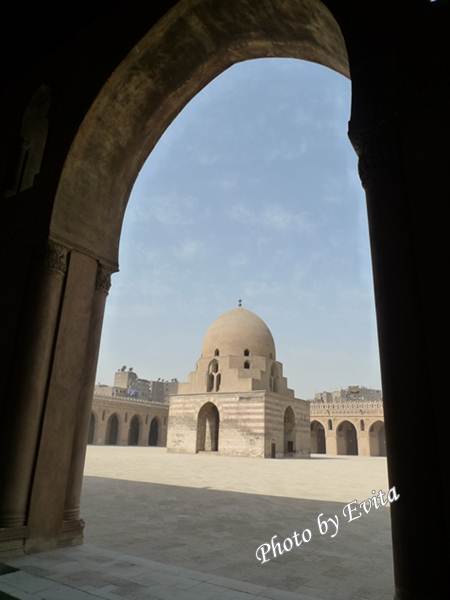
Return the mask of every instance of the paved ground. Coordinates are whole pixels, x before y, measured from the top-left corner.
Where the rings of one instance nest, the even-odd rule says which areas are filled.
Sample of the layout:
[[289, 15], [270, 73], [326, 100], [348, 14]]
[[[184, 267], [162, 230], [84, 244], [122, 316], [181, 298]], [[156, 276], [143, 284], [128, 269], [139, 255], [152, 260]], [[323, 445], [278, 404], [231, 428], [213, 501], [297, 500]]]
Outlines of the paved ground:
[[[26, 571], [25, 576], [52, 577], [52, 585], [70, 585], [73, 593], [81, 590], [90, 595], [73, 597], [129, 598], [247, 600], [254, 598], [316, 598], [322, 600], [392, 600], [393, 581], [388, 509], [373, 510], [349, 524], [341, 512], [345, 504], [356, 498], [361, 501], [371, 496], [373, 490], [388, 489], [385, 458], [315, 456], [310, 460], [268, 460], [222, 457], [214, 455], [177, 455], [158, 448], [89, 447], [85, 473], [82, 513], [87, 522], [85, 547], [32, 556], [15, 562], [16, 566]], [[257, 562], [255, 552], [258, 546], [269, 541], [275, 533], [282, 539], [306, 528], [312, 531], [311, 541], [262, 565]], [[316, 523], [318, 513], [339, 516], [340, 528], [334, 539], [319, 534]], [[13, 573], [0, 577], [0, 583], [10, 585], [25, 575]], [[33, 598], [62, 598], [67, 596], [33, 595]]]

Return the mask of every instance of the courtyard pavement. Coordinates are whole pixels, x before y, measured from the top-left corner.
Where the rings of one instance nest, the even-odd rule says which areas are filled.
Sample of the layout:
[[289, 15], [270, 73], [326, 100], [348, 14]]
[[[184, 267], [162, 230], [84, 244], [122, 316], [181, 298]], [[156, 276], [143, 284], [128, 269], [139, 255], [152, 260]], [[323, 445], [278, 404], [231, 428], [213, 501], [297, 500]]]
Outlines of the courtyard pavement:
[[[87, 453], [81, 515], [86, 520], [85, 545], [11, 560], [7, 563], [21, 570], [0, 576], [0, 589], [15, 597], [54, 600], [79, 600], [92, 598], [166, 600], [250, 600], [268, 598], [275, 600], [392, 600], [393, 580], [389, 508], [374, 509], [349, 523], [343, 514], [343, 507], [353, 500], [364, 501], [375, 491], [388, 489], [385, 457], [333, 457], [315, 454], [311, 459], [266, 460], [205, 454], [193, 455], [171, 454], [160, 448], [90, 446]], [[263, 564], [256, 561], [255, 550], [276, 535], [278, 542], [307, 528], [312, 532], [311, 541], [293, 549]], [[317, 527], [317, 515], [339, 516], [339, 529], [335, 537], [320, 534]]]

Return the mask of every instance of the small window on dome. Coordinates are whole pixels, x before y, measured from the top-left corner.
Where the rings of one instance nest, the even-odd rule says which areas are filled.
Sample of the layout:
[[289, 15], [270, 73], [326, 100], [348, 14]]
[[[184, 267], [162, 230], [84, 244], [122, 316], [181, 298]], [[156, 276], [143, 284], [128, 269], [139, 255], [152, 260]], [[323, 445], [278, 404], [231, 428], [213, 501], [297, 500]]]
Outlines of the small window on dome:
[[249, 349], [245, 349], [244, 352], [244, 356], [249, 356], [250, 354], [250, 353]]
[[215, 349], [214, 355], [217, 356], [221, 355], [220, 354], [219, 349]]
[[250, 363], [249, 361], [245, 361], [244, 364], [244, 368], [246, 369], [250, 369]]

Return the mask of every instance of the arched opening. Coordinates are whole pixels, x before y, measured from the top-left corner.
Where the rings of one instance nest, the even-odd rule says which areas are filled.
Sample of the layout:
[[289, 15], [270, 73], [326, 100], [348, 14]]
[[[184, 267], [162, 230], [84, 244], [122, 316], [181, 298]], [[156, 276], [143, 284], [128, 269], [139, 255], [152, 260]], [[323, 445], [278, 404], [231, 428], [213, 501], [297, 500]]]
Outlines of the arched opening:
[[208, 367], [207, 380], [207, 392], [219, 391], [220, 387], [221, 379], [221, 375], [219, 371], [219, 366], [218, 361], [214, 359], [210, 363]]
[[369, 436], [370, 456], [386, 456], [386, 451], [385, 428], [383, 421], [377, 421], [372, 424], [369, 430]]
[[196, 448], [197, 452], [202, 451], [209, 451], [215, 452], [219, 450], [219, 431], [220, 421], [219, 412], [216, 406], [212, 402], [208, 402], [203, 405], [199, 412], [197, 420], [197, 443]]
[[347, 421], [342, 421], [338, 426], [336, 430], [337, 442], [337, 455], [358, 455], [358, 449], [357, 432], [355, 426], [351, 422]]
[[[149, 150], [149, 144], [148, 139], [152, 139], [164, 130], [165, 123], [153, 122], [151, 118], [144, 118], [135, 126], [130, 118], [128, 124], [124, 127], [119, 123], [119, 119], [113, 120], [115, 126], [114, 130], [119, 143], [115, 144], [116, 149], [114, 159], [112, 162], [116, 170], [119, 163], [121, 166], [121, 171], [124, 177], [119, 180], [114, 177], [108, 180], [108, 206], [107, 213], [109, 220], [113, 222], [113, 226], [120, 230], [120, 225], [114, 217], [118, 215], [113, 214], [116, 209], [120, 216], [119, 221], [120, 221], [126, 200], [128, 187], [132, 185], [130, 171], [144, 160]], [[201, 419], [199, 414], [198, 433], [200, 439], [197, 445], [197, 449], [218, 451], [219, 415], [216, 407], [210, 409], [209, 416], [206, 415]], [[295, 452], [295, 417], [292, 409], [284, 414], [284, 454], [288, 455]], [[109, 111], [114, 112], [114, 107], [115, 103], [122, 104], [122, 112], [127, 114], [129, 105], [132, 112], [133, 108], [133, 98], [126, 96], [126, 103], [127, 109], [123, 110], [123, 96], [121, 90], [125, 91], [126, 87], [119, 87], [119, 89], [115, 90], [112, 98], [106, 98], [106, 114], [101, 114], [97, 116], [102, 119], [102, 128], [108, 121]], [[172, 103], [168, 110], [171, 116], [175, 114], [189, 98], [189, 96], [192, 90], [183, 89], [183, 84], [177, 88], [176, 93], [171, 96]], [[98, 154], [102, 172], [98, 173], [91, 173], [93, 181], [98, 193], [99, 187], [103, 194], [102, 181], [104, 174], [109, 178], [108, 169], [108, 157], [103, 156], [100, 148]], [[134, 85], [140, 86], [140, 98], [136, 99], [139, 106], [147, 101], [145, 94], [145, 81], [140, 80], [140, 73], [138, 68], [133, 70]], [[216, 391], [220, 390], [221, 378], [218, 368], [210, 371], [207, 385], [210, 391]], [[281, 378], [282, 373], [280, 364], [278, 364], [278, 369], [274, 366], [272, 374], [273, 378], [271, 388], [275, 393], [279, 392], [278, 382], [280, 387], [284, 391], [284, 382]], [[126, 138], [128, 128], [141, 131], [145, 130], [146, 138], [141, 148], [140, 144], [140, 140], [134, 140], [129, 144]], [[99, 255], [111, 260], [111, 254], [107, 251], [112, 249], [108, 246], [108, 241], [103, 237], [101, 241], [94, 241], [94, 246], [100, 245], [95, 249], [102, 253]], [[121, 163], [121, 156], [123, 148], [138, 148], [139, 156], [134, 152], [130, 152], [129, 156], [125, 157], [125, 164]], [[113, 255], [116, 249], [115, 246], [118, 242], [118, 235], [115, 237], [108, 227], [104, 229], [108, 229], [109, 240], [114, 246]], [[73, 192], [76, 196], [76, 189], [75, 191], [68, 185], [66, 189], [60, 190], [60, 194], [59, 198], [63, 197], [66, 193], [70, 196]], [[160, 99], [164, 92], [159, 91], [158, 94], [158, 111], [160, 111], [160, 115], [164, 113], [164, 106], [161, 106]], [[96, 149], [96, 140], [91, 138], [90, 141], [90, 150]], [[209, 76], [206, 69], [201, 72], [205, 82], [209, 80]], [[78, 149], [81, 150], [77, 155], [77, 160], [82, 162], [83, 154], [82, 149]], [[119, 197], [120, 194], [120, 207], [117, 207], [113, 196]], [[102, 199], [96, 197], [96, 205], [100, 207], [101, 213]], [[252, 45], [259, 46], [256, 40], [252, 29]], [[214, 67], [220, 73], [221, 67], [220, 61], [215, 63]], [[81, 242], [87, 242], [82, 248], [86, 247], [89, 249], [89, 240], [82, 239]], [[88, 189], [91, 181], [86, 181], [86, 185], [82, 189]], [[75, 189], [78, 184], [76, 177], [73, 182]], [[79, 162], [76, 162], [74, 170], [78, 171]], [[121, 188], [119, 192], [113, 187], [116, 184]], [[140, 54], [144, 53], [144, 46], [140, 46]], [[85, 125], [86, 134], [89, 138], [89, 129]], [[87, 237], [93, 234], [95, 235], [95, 231], [90, 231]], [[224, 347], [221, 347], [223, 354], [227, 354]], [[204, 423], [204, 435], [200, 434]], [[176, 81], [172, 80], [170, 85], [176, 85]], [[255, 53], [260, 53], [261, 49], [259, 48]], [[183, 99], [178, 103], [178, 101], [182, 95]], [[166, 124], [170, 119], [168, 114]], [[95, 115], [90, 115], [91, 118], [95, 118]], [[80, 169], [79, 176], [83, 175]], [[278, 52], [278, 46], [275, 51]], [[281, 453], [281, 447], [278, 452]], [[259, 10], [255, 7], [255, 11]], [[88, 167], [88, 163], [84, 166]]]
[[90, 416], [88, 434], [88, 444], [93, 444], [95, 440], [96, 422], [96, 415], [92, 412]]
[[214, 355], [217, 356], [221, 355], [220, 354], [220, 353], [219, 349], [215, 349]]
[[107, 422], [106, 430], [105, 443], [107, 445], [115, 445], [118, 443], [119, 425], [119, 421], [118, 417], [115, 413], [110, 416]]
[[156, 417], [154, 417], [151, 422], [150, 426], [148, 444], [150, 446], [158, 446], [159, 438], [159, 419]]
[[296, 430], [295, 415], [293, 410], [289, 405], [284, 412], [284, 456], [291, 456], [295, 454], [296, 448]]
[[244, 364], [244, 369], [250, 369], [250, 363], [249, 361], [245, 361]]
[[277, 368], [275, 364], [272, 364], [270, 374], [270, 391], [277, 393], [278, 391], [278, 375]]
[[[71, 254], [70, 277], [76, 267], [84, 267], [94, 290], [96, 260], [113, 270], [117, 265], [111, 250], [118, 243], [117, 215], [124, 211], [117, 197], [122, 196], [125, 204], [130, 184], [129, 172], [140, 168], [144, 155], [166, 125], [191, 96], [192, 88], [198, 88], [228, 64], [246, 57], [281, 52], [324, 63], [331, 67], [345, 63], [345, 49], [339, 35], [333, 36], [339, 29], [325, 7], [312, 1], [259, 3], [237, 2], [231, 0], [218, 27], [214, 25], [216, 14], [212, 2], [179, 3], [160, 24], [152, 25], [151, 33], [133, 50], [134, 38], [125, 32], [126, 52], [119, 45], [106, 70], [93, 68], [93, 79], [85, 90], [77, 79], [77, 68], [73, 69], [73, 88], [79, 87], [83, 101], [78, 106], [93, 106], [86, 115], [76, 109], [70, 119], [71, 127], [60, 127], [62, 138], [54, 131], [55, 142], [54, 164], [49, 160], [47, 173], [64, 162], [64, 181], [60, 186], [51, 234], [56, 239], [67, 243]], [[367, 27], [360, 15], [335, 3], [327, 3], [343, 21], [355, 75], [352, 125], [360, 131], [361, 173], [366, 177], [372, 224], [372, 246], [377, 266], [376, 281], [379, 304], [378, 308], [382, 358], [387, 391], [386, 400], [392, 410], [389, 432], [392, 440], [399, 435], [399, 443], [392, 446], [392, 463], [400, 485], [412, 490], [411, 469], [407, 468], [409, 455], [419, 459], [421, 450], [412, 435], [402, 434], [401, 411], [411, 416], [410, 424], [419, 424], [418, 411], [408, 411], [408, 395], [426, 390], [432, 376], [426, 367], [426, 337], [433, 328], [426, 319], [433, 319], [422, 306], [426, 294], [417, 288], [425, 283], [422, 276], [432, 254], [426, 242], [420, 243], [421, 216], [430, 223], [436, 211], [421, 210], [419, 198], [429, 172], [434, 173], [424, 153], [419, 151], [428, 144], [418, 143], [415, 155], [406, 135], [408, 116], [418, 113], [417, 123], [423, 123], [423, 130], [429, 131], [429, 146], [437, 145], [435, 156], [441, 155], [437, 131], [442, 112], [430, 115], [429, 106], [436, 107], [439, 90], [438, 62], [432, 62], [433, 47], [424, 56], [424, 64], [430, 59], [430, 76], [425, 85], [429, 103], [424, 102], [421, 94], [411, 93], [411, 105], [407, 102], [412, 77], [402, 79], [403, 71], [398, 65], [418, 63], [403, 60], [414, 47], [408, 38], [395, 40], [395, 31], [387, 30], [385, 52], [378, 57], [376, 52], [370, 53], [372, 31], [383, 25], [382, 14]], [[24, 464], [21, 497], [32, 497], [23, 482], [28, 480], [36, 498], [42, 497], [38, 485], [45, 486], [49, 475], [34, 474], [38, 456], [56, 456], [55, 449], [64, 449], [55, 461], [56, 474], [48, 463], [45, 467], [55, 483], [55, 498], [65, 498], [65, 486], [72, 489], [74, 474], [82, 470], [62, 458], [75, 455], [70, 446], [71, 440], [84, 439], [90, 408], [79, 409], [83, 430], [71, 415], [75, 415], [79, 394], [77, 389], [61, 385], [63, 375], [89, 372], [95, 352], [86, 353], [86, 346], [95, 347], [95, 340], [76, 346], [71, 342], [72, 332], [57, 324], [49, 333], [52, 347], [59, 349], [43, 378], [47, 389], [56, 390], [57, 410], [47, 400], [48, 393], [43, 394], [43, 419], [34, 419], [39, 434], [30, 443], [31, 451], [19, 453]], [[405, 574], [409, 569], [412, 591], [420, 578], [414, 576], [424, 551], [413, 551], [419, 544], [405, 544], [405, 540], [418, 538], [419, 534], [407, 534], [415, 502], [408, 500], [391, 512], [395, 521], [394, 540], [398, 549], [396, 564], [399, 589], [410, 593]], [[48, 302], [49, 307], [56, 306], [58, 314], [75, 305], [71, 289], [64, 285], [64, 296], [56, 291]], [[69, 311], [62, 324], [75, 320], [97, 325], [102, 315], [88, 308], [75, 316]], [[55, 423], [69, 423], [73, 420], [73, 428], [53, 442], [45, 430], [56, 430]], [[108, 210], [97, 216], [87, 207], [97, 205], [96, 193], [101, 206], [109, 195]], [[385, 93], [380, 95], [377, 83], [387, 65]], [[148, 146], [140, 152], [140, 139], [133, 139], [138, 131], [144, 137], [149, 136]], [[422, 482], [432, 482], [436, 468], [435, 464]], [[436, 551], [433, 571], [437, 576], [441, 562]], [[142, 113], [123, 122], [120, 117], [128, 112]], [[105, 86], [98, 73], [112, 74]], [[418, 3], [440, 9], [443, 2]], [[79, 134], [71, 139], [77, 123], [82, 123]], [[106, 136], [100, 141], [94, 131], [103, 130]], [[425, 28], [429, 42], [435, 27]], [[129, 155], [129, 162], [123, 166], [121, 154]], [[78, 218], [71, 232], [71, 213]], [[31, 524], [40, 522], [38, 509]], [[101, 90], [98, 98], [92, 98], [92, 90]], [[405, 275], [395, 279], [395, 267]], [[113, 130], [115, 143], [106, 143]], [[416, 12], [411, 33], [415, 39]], [[68, 359], [66, 370], [56, 368]], [[408, 379], [407, 365], [416, 377]], [[433, 192], [438, 190], [441, 180], [438, 176]], [[97, 171], [89, 170], [89, 157]], [[106, 231], [105, 241], [95, 242], [103, 237], [102, 228]], [[156, 120], [148, 116], [152, 111], [158, 115]], [[15, 435], [23, 443], [21, 430]], [[161, 121], [160, 127], [154, 127], [154, 120]], [[119, 59], [126, 54], [127, 58], [119, 65]], [[50, 178], [49, 190], [55, 186]], [[426, 49], [429, 44], [416, 44]], [[402, 48], [402, 54], [396, 52], [397, 47]], [[419, 431], [414, 426], [407, 431]], [[80, 235], [82, 226], [87, 231]]]
[[139, 443], [140, 425], [140, 421], [138, 415], [134, 415], [130, 421], [128, 437], [128, 446], [137, 446]]
[[318, 421], [311, 421], [311, 453], [321, 453], [325, 454], [326, 452], [325, 430], [322, 424]]
[[[219, 447], [219, 416], [217, 408], [209, 410], [209, 415], [203, 414], [199, 416], [197, 434], [197, 451], [218, 451]], [[283, 440], [277, 438], [277, 446], [279, 441], [278, 455], [293, 456], [296, 451], [295, 418], [292, 408], [284, 414], [284, 435]], [[207, 390], [212, 391], [220, 391], [221, 376], [218, 361], [214, 361], [209, 364]], [[284, 390], [284, 382], [281, 378], [282, 374], [281, 363], [275, 363], [272, 367], [271, 371], [272, 381], [271, 389], [276, 393]], [[223, 355], [228, 355], [225, 346], [220, 346]], [[218, 357], [218, 348], [216, 348], [213, 353]], [[221, 363], [220, 367], [224, 366], [224, 359], [220, 358]], [[222, 451], [223, 449], [224, 434], [222, 434]], [[276, 454], [275, 447], [274, 448], [274, 454]]]
[[244, 356], [249, 356], [250, 354], [250, 353], [249, 349], [245, 349], [244, 352]]

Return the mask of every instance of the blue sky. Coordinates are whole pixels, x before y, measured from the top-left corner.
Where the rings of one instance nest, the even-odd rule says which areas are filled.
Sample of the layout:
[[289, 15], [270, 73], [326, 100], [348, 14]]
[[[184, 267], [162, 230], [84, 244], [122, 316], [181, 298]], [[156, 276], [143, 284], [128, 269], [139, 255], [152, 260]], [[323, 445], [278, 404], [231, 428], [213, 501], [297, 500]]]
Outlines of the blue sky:
[[357, 172], [356, 156], [347, 137], [351, 92], [350, 81], [328, 69], [305, 61], [285, 59], [258, 59], [234, 65], [204, 88], [175, 119], [146, 161], [135, 184], [125, 216], [120, 249], [120, 272], [114, 275], [106, 309], [97, 377], [97, 381], [111, 384], [114, 371], [122, 365], [133, 366], [141, 377], [184, 380], [200, 355], [203, 334], [210, 323], [223, 312], [236, 306], [238, 298], [270, 326], [290, 387], [294, 388], [298, 397], [309, 398], [319, 391], [357, 384], [380, 388], [380, 380], [373, 291], [365, 199]]

